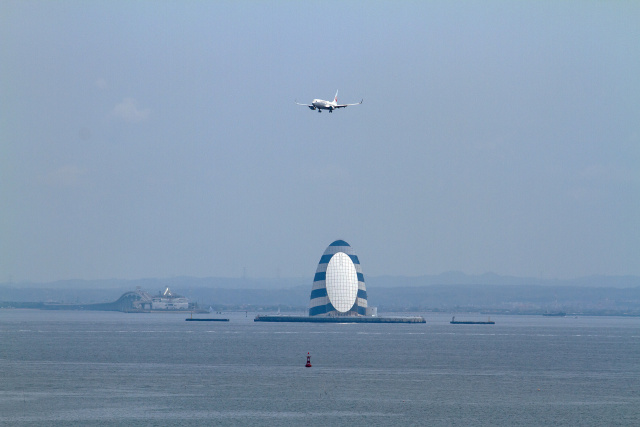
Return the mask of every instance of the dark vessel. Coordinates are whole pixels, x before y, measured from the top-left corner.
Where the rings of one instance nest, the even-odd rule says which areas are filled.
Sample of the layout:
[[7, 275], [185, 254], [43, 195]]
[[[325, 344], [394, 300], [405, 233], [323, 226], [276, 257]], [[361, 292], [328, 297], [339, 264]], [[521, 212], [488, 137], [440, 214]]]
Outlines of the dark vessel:
[[489, 319], [486, 321], [455, 321], [455, 316], [453, 316], [451, 322], [450, 320], [450, 324], [495, 324], [495, 322]]
[[542, 314], [544, 315], [542, 316], [547, 316], [562, 317], [566, 316], [566, 313], [564, 312], [547, 312]]

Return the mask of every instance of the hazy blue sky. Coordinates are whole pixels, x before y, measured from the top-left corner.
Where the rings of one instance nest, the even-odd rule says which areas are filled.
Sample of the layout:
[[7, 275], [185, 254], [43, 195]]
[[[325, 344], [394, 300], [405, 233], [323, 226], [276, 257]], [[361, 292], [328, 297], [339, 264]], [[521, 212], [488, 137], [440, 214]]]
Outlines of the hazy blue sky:
[[[0, 3], [0, 281], [197, 276], [266, 277], [311, 277], [327, 244], [341, 237], [359, 253], [365, 275], [422, 275], [451, 271], [565, 278], [594, 274], [640, 274], [640, 1], [296, 2], [246, 2], [4, 1]], [[338, 88], [341, 102], [364, 101], [363, 105], [321, 115], [293, 103], [332, 98]]]

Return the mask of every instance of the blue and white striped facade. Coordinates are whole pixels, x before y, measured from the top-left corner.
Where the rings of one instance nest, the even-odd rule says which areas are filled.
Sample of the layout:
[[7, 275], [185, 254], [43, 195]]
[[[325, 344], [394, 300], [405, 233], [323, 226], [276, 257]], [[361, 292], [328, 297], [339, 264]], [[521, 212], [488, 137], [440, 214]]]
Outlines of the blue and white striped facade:
[[367, 297], [364, 278], [358, 257], [355, 252], [348, 243], [342, 240], [336, 240], [327, 247], [320, 260], [315, 275], [310, 298], [309, 316], [323, 315], [328, 316], [351, 316], [366, 315]]

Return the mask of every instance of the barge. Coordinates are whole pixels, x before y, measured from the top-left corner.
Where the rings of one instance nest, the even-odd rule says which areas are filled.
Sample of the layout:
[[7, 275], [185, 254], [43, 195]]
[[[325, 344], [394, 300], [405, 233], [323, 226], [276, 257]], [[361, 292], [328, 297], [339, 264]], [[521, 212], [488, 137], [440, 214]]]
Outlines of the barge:
[[491, 321], [489, 318], [487, 321], [457, 321], [455, 320], [455, 316], [453, 316], [451, 322], [450, 320], [450, 324], [495, 324], [495, 321]]

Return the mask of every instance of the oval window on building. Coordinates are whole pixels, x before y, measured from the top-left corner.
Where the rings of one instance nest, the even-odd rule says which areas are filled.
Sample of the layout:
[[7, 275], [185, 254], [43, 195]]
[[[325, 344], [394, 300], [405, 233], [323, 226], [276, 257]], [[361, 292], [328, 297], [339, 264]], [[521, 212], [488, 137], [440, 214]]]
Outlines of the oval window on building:
[[353, 306], [356, 300], [358, 289], [358, 280], [355, 266], [349, 256], [342, 252], [338, 252], [333, 256], [328, 264], [326, 272], [326, 286], [327, 294], [332, 305], [338, 312], [345, 313]]

